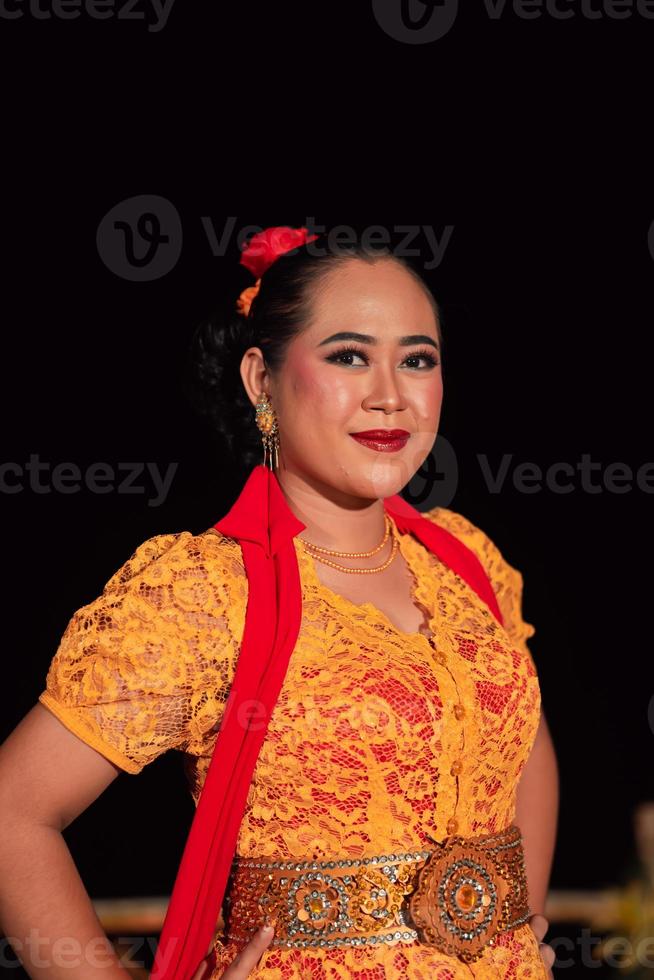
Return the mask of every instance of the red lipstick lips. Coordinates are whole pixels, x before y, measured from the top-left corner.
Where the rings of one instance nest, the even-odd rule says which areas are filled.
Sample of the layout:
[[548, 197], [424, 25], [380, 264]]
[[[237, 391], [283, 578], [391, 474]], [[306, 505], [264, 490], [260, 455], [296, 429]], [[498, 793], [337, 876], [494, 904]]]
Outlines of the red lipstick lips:
[[405, 446], [411, 434], [404, 429], [377, 429], [375, 430], [367, 430], [355, 433], [350, 433], [351, 437], [361, 444], [376, 451], [383, 452], [396, 452]]

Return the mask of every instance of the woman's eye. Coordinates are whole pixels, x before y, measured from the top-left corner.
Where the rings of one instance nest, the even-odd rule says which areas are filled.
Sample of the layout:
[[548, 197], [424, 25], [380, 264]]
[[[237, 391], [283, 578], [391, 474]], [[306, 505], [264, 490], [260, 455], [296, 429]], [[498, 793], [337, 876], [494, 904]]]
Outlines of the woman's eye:
[[[360, 366], [350, 362], [346, 363], [343, 359], [348, 358], [359, 357], [367, 364], [368, 358], [365, 352], [352, 348], [346, 348], [335, 352], [328, 357], [327, 361], [334, 363], [341, 363], [347, 366]], [[421, 361], [427, 362], [425, 367], [416, 369], [425, 370], [437, 366], [439, 362], [430, 352], [417, 352], [407, 356], [403, 363], [411, 362], [415, 363]]]
[[346, 358], [361, 357], [367, 364], [367, 358], [362, 352], [346, 350], [344, 351], [336, 352], [326, 359], [331, 362], [344, 363], [341, 359]]
[[416, 353], [409, 356], [406, 360], [418, 361], [422, 360], [427, 362], [427, 367], [435, 367], [439, 363], [437, 359], [430, 353]]

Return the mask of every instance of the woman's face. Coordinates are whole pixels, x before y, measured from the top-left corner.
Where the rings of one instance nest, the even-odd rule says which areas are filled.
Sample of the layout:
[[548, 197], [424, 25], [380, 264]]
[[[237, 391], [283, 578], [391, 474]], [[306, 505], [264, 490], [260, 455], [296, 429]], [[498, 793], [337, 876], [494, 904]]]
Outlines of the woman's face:
[[[437, 436], [443, 393], [440, 348], [434, 312], [424, 292], [408, 273], [393, 260], [379, 260], [372, 265], [355, 259], [331, 274], [313, 302], [313, 319], [288, 348], [286, 361], [275, 379], [268, 375], [266, 387], [278, 419], [280, 448], [280, 477], [288, 470], [316, 485], [320, 484], [345, 494], [368, 499], [384, 498], [398, 492], [406, 485], [428, 455]], [[395, 452], [383, 452], [360, 443], [349, 434], [374, 429], [404, 429], [410, 434], [407, 442]], [[370, 339], [333, 339], [333, 335], [347, 332], [365, 335]]]

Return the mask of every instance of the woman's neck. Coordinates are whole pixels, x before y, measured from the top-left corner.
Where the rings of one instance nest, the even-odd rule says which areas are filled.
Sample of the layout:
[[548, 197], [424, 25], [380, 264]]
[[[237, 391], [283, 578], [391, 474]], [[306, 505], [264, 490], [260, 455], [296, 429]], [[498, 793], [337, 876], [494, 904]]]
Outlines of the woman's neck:
[[295, 515], [307, 527], [299, 535], [300, 539], [318, 546], [344, 552], [362, 552], [369, 551], [378, 546], [385, 534], [385, 513], [383, 499], [367, 499], [349, 494], [332, 487], [322, 486], [286, 470], [281, 475], [276, 471], [278, 482], [288, 505]]

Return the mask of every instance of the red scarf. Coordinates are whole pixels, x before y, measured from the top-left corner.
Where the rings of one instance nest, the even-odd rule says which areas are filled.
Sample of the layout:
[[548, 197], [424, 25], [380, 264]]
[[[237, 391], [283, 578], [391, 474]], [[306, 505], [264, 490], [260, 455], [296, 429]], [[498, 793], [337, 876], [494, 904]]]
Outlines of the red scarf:
[[[232, 509], [213, 527], [240, 542], [248, 584], [248, 601], [240, 653], [218, 737], [177, 874], [154, 961], [151, 980], [191, 980], [209, 951], [220, 912], [253, 772], [299, 631], [302, 613], [301, 583], [293, 538], [307, 527], [291, 512], [273, 471], [259, 463], [252, 471]], [[499, 622], [503, 622], [492, 586], [477, 556], [452, 534], [426, 518], [397, 494], [384, 499], [384, 507], [402, 533], [410, 532], [457, 574], [483, 599]], [[216, 960], [210, 955], [206, 977]]]

